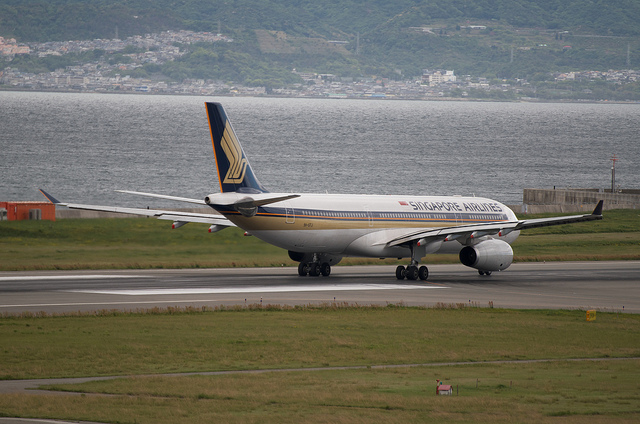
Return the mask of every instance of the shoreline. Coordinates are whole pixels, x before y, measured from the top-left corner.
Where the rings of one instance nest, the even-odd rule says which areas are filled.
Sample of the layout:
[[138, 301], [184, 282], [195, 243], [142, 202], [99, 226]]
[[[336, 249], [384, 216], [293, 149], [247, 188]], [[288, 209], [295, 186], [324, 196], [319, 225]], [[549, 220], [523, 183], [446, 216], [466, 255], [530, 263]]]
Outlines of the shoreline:
[[252, 95], [232, 93], [172, 93], [125, 91], [113, 91], [45, 89], [7, 88], [0, 84], [0, 92], [20, 92], [88, 94], [164, 96], [185, 96], [208, 97], [225, 97], [291, 99], [312, 99], [351, 100], [362, 100], [366, 101], [375, 100], [390, 101], [399, 100], [403, 101], [466, 102], [491, 103], [538, 103], [563, 104], [640, 104], [640, 101], [628, 100], [624, 101], [618, 100], [558, 99], [546, 99], [530, 98], [526, 97], [514, 99], [472, 98], [467, 97], [463, 98], [455, 97], [421, 97], [399, 96], [393, 95], [377, 97], [371, 96], [346, 96], [342, 97], [322, 96], [293, 96], [266, 94], [262, 95]]

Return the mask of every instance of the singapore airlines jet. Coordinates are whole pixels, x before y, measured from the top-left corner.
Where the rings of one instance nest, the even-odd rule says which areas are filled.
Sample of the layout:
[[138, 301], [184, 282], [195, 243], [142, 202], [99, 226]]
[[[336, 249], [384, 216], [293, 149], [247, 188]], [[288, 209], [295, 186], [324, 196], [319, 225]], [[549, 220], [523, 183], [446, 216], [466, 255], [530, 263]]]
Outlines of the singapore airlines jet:
[[71, 208], [138, 214], [173, 221], [174, 229], [190, 222], [210, 223], [210, 233], [235, 226], [271, 244], [288, 250], [291, 259], [298, 262], [299, 276], [329, 276], [332, 267], [345, 256], [410, 259], [408, 266], [397, 266], [396, 274], [397, 279], [424, 280], [428, 278], [427, 266], [419, 266], [419, 261], [429, 253], [458, 253], [462, 264], [477, 269], [481, 276], [506, 269], [512, 263], [513, 253], [510, 245], [523, 229], [602, 219], [603, 201], [599, 202], [592, 214], [537, 219], [519, 220], [510, 208], [494, 200], [476, 197], [271, 193], [261, 184], [254, 173], [221, 104], [206, 103], [221, 192], [208, 195], [202, 200], [148, 193], [122, 191], [126, 193], [207, 205], [219, 214], [205, 214], [63, 203], [41, 190], [52, 203]]

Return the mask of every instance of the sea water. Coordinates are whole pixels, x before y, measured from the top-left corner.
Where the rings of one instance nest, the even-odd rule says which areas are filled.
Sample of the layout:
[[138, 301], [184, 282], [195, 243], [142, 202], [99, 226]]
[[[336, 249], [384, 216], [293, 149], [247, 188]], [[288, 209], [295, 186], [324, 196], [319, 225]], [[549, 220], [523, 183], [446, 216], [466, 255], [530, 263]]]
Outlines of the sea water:
[[640, 104], [598, 104], [265, 98], [14, 92], [0, 92], [0, 200], [45, 200], [36, 189], [43, 188], [64, 202], [147, 207], [188, 206], [113, 192], [119, 188], [201, 199], [219, 190], [204, 101], [221, 101], [255, 172], [262, 184], [270, 191], [427, 195], [473, 195], [487, 197], [509, 204], [521, 204], [523, 188], [611, 188], [611, 157], [616, 154], [616, 183], [624, 188], [640, 188]]

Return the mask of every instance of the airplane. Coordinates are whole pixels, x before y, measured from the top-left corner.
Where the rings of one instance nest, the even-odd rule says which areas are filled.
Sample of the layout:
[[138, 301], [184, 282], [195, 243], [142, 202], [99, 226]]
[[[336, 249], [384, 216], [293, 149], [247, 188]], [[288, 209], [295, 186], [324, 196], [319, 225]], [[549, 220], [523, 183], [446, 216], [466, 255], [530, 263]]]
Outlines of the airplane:
[[492, 199], [478, 197], [444, 196], [277, 193], [269, 192], [258, 180], [221, 103], [205, 102], [220, 187], [220, 192], [207, 195], [203, 200], [127, 190], [116, 190], [124, 193], [209, 206], [216, 212], [210, 214], [90, 205], [61, 202], [41, 189], [42, 194], [52, 203], [70, 208], [142, 215], [173, 221], [172, 228], [178, 228], [189, 222], [210, 224], [209, 232], [216, 232], [229, 227], [237, 227], [266, 242], [287, 250], [290, 258], [298, 263], [298, 276], [329, 276], [333, 267], [345, 257], [409, 258], [408, 266], [399, 265], [395, 272], [397, 280], [428, 280], [430, 270], [419, 262], [429, 253], [457, 253], [462, 264], [477, 270], [480, 275], [489, 276], [492, 272], [506, 270], [514, 260], [511, 245], [524, 229], [602, 219], [603, 201], [599, 202], [591, 214], [520, 220], [510, 208]]

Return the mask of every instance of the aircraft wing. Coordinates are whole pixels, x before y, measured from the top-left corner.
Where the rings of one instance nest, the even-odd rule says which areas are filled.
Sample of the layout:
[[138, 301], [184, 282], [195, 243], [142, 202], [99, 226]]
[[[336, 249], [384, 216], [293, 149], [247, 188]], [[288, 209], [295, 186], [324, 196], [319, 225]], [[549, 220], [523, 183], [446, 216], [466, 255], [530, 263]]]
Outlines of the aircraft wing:
[[391, 247], [411, 243], [415, 241], [420, 245], [441, 241], [459, 240], [463, 242], [467, 239], [477, 238], [488, 235], [498, 235], [503, 236], [513, 231], [556, 225], [596, 220], [602, 219], [603, 201], [601, 200], [591, 214], [555, 217], [534, 219], [513, 221], [500, 221], [441, 228], [415, 229], [400, 235], [397, 235], [384, 243], [377, 244], [385, 244]]
[[526, 229], [565, 224], [585, 221], [598, 220], [602, 219], [603, 203], [601, 199], [591, 214], [568, 216], [524, 220], [518, 221], [518, 229]]
[[[138, 208], [117, 207], [69, 203], [61, 202], [45, 191], [40, 188], [40, 192], [53, 204], [67, 207], [71, 209], [89, 210], [106, 212], [130, 214], [152, 217], [163, 220], [169, 220], [174, 221], [174, 229], [189, 222], [204, 223], [217, 226], [217, 230], [227, 227], [233, 227], [237, 226], [220, 214], [212, 213], [213, 214], [162, 210]], [[172, 200], [185, 199], [171, 196], [156, 195], [151, 197], [163, 198]], [[198, 201], [195, 199], [187, 199], [194, 203], [200, 202], [204, 205], [204, 201]]]

